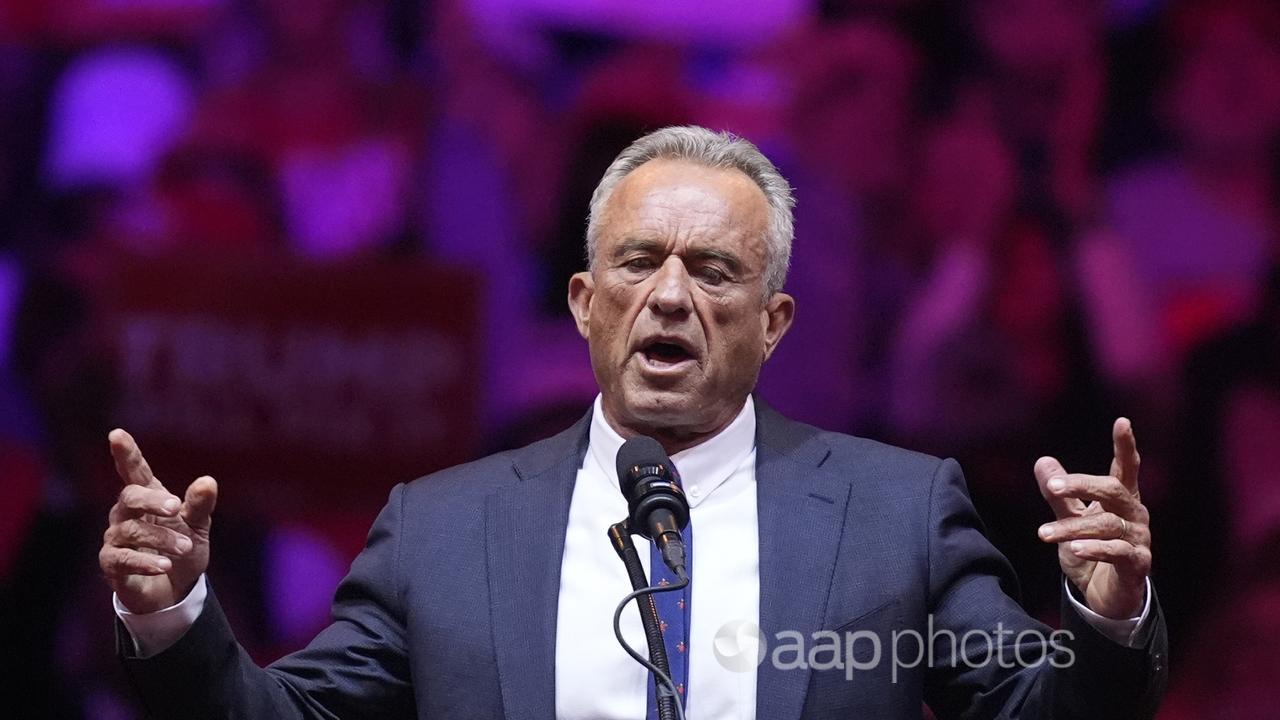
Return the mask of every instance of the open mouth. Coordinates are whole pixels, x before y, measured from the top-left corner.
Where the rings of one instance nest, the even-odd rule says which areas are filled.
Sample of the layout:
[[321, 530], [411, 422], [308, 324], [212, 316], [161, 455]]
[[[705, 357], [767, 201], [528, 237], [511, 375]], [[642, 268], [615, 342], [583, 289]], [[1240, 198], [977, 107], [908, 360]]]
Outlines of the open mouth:
[[655, 365], [675, 365], [688, 360], [694, 360], [694, 355], [678, 344], [667, 342], [656, 342], [644, 347], [643, 354], [648, 362]]

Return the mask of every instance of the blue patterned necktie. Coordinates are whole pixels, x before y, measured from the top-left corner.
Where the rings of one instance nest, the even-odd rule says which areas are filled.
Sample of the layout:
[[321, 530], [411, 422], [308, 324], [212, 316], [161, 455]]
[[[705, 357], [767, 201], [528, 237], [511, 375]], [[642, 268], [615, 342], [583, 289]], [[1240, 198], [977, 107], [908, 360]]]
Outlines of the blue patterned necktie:
[[[677, 592], [661, 592], [653, 594], [669, 662], [671, 679], [675, 684], [682, 704], [687, 706], [689, 640], [691, 584]], [[678, 582], [675, 574], [666, 566], [656, 543], [651, 542], [650, 575], [651, 585], [665, 586]], [[686, 552], [686, 568], [693, 569], [692, 527], [691, 523], [682, 531]], [[648, 686], [647, 720], [658, 720], [654, 683], [650, 682]]]

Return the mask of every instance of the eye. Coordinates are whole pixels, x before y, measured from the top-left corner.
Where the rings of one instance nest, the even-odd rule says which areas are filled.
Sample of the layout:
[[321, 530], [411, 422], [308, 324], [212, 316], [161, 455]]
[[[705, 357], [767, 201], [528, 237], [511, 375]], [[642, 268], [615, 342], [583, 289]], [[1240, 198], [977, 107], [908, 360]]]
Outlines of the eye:
[[623, 263], [623, 267], [631, 271], [642, 272], [655, 269], [655, 263], [651, 258], [645, 257], [635, 257]]
[[708, 265], [697, 268], [695, 275], [700, 281], [712, 285], [719, 285], [729, 278], [723, 271], [716, 267]]

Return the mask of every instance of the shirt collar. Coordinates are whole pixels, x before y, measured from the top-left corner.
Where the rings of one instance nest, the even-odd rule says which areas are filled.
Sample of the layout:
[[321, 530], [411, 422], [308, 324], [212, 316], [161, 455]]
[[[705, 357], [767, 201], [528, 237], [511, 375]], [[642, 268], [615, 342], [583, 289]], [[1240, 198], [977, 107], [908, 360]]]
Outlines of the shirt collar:
[[[742, 409], [732, 422], [717, 434], [697, 445], [677, 453], [671, 458], [679, 474], [691, 507], [696, 506], [733, 475], [755, 448], [756, 420], [753, 397], [748, 395]], [[606, 420], [602, 407], [602, 397], [597, 395], [593, 407], [589, 438], [588, 453], [603, 472], [603, 477], [616, 487], [615, 469], [617, 452], [625, 441]]]

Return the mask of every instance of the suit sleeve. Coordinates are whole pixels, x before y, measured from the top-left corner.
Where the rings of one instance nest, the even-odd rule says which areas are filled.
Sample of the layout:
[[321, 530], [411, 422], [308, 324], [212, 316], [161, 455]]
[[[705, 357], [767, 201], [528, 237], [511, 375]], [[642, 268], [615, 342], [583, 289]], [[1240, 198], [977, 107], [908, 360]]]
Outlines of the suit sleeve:
[[403, 584], [398, 574], [404, 486], [397, 486], [373, 525], [365, 547], [336, 591], [332, 612], [334, 621], [305, 648], [263, 668], [256, 666], [236, 640], [211, 586], [202, 614], [178, 642], [160, 654], [144, 659], [136, 657], [126, 631], [117, 624], [118, 646], [125, 668], [152, 718], [281, 718], [412, 717], [414, 708], [404, 624]]
[[960, 468], [953, 460], [945, 460], [937, 467], [930, 492], [928, 556], [931, 660], [926, 683], [926, 700], [939, 718], [1125, 719], [1153, 717], [1166, 681], [1167, 634], [1157, 600], [1152, 598], [1151, 630], [1142, 646], [1130, 649], [1103, 636], [1074, 611], [1064, 595], [1062, 606], [1062, 629], [1055, 631], [1030, 618], [1015, 600], [1017, 585], [1011, 566], [986, 538], [966, 488]]

